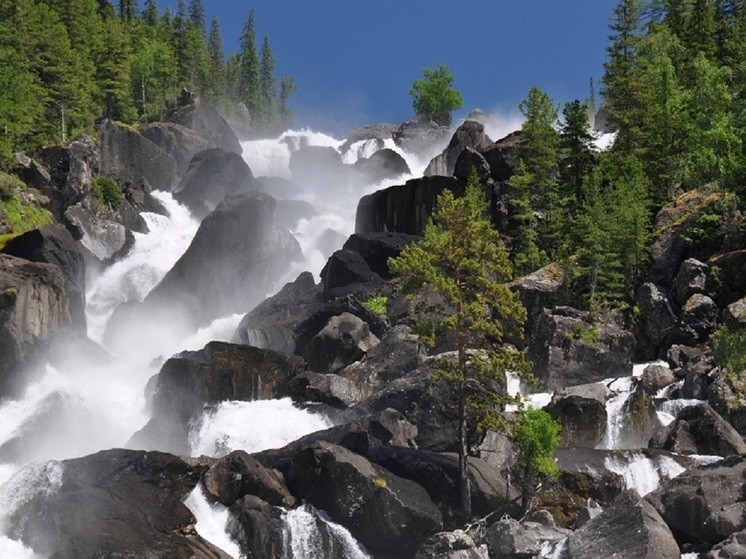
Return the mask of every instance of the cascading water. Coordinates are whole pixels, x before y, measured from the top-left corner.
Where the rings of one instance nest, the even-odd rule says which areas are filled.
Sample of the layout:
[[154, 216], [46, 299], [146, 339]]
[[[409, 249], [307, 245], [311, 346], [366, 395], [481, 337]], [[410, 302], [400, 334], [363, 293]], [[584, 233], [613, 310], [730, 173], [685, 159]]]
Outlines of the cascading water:
[[370, 557], [345, 528], [331, 522], [322, 514], [309, 505], [303, 505], [284, 514], [283, 547], [283, 559], [370, 559]]
[[[178, 351], [202, 348], [209, 340], [230, 340], [242, 315], [221, 318], [184, 339], [155, 336], [135, 352], [117, 354], [116, 344], [108, 347], [115, 359], [96, 351], [65, 356], [44, 369], [36, 382], [29, 385], [21, 399], [0, 403], [0, 557], [37, 558], [32, 551], [7, 536], [7, 520], [17, 505], [38, 491], [54, 491], [54, 460], [79, 457], [104, 449], [123, 446], [148, 420], [144, 390], [149, 379], [159, 371], [153, 360], [168, 358]], [[104, 344], [106, 324], [119, 304], [142, 300], [187, 249], [199, 225], [168, 193], [155, 194], [169, 215], [144, 214], [150, 233], [135, 235], [135, 244], [128, 255], [98, 274], [90, 273], [87, 279], [87, 317], [89, 338]], [[251, 452], [280, 447], [305, 434], [331, 426], [323, 417], [295, 408], [289, 400], [254, 402], [225, 402], [207, 411], [189, 435], [192, 453], [219, 456], [238, 448]], [[292, 230], [301, 245], [306, 258], [284, 278], [277, 278], [276, 289], [306, 269], [317, 275], [332, 250], [342, 246], [320, 247], [320, 236], [330, 228], [343, 240], [353, 232], [355, 206], [361, 196], [402, 179], [356, 187], [344, 193], [296, 192], [292, 197], [312, 203], [319, 214], [299, 221]], [[367, 557], [348, 533], [308, 508], [287, 512], [285, 533], [289, 546], [285, 557], [329, 557], [317, 544], [307, 517], [316, 518], [315, 525], [325, 544], [342, 550], [340, 557]], [[290, 177], [289, 164], [291, 149], [305, 144], [338, 147], [343, 143], [326, 135], [307, 132], [288, 132], [278, 139], [244, 142], [244, 156], [255, 176]], [[196, 490], [187, 501], [198, 519], [197, 531], [238, 558], [238, 549], [224, 532], [227, 510], [208, 504], [201, 492]], [[371, 146], [355, 146], [344, 156], [347, 164], [370, 154]], [[397, 149], [418, 174], [426, 164]], [[36, 459], [35, 466], [26, 465]]]

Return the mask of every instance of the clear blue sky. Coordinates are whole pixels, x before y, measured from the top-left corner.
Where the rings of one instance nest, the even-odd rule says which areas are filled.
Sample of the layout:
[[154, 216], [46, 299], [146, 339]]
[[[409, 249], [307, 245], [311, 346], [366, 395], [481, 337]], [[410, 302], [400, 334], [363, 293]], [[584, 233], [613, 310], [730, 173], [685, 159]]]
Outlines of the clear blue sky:
[[[413, 114], [409, 89], [426, 67], [448, 64], [456, 79], [454, 86], [463, 94], [464, 109], [456, 114], [457, 118], [478, 107], [502, 117], [514, 112], [532, 85], [547, 91], [557, 104], [588, 97], [591, 77], [597, 85], [602, 75], [607, 43], [609, 18], [616, 0], [203, 0], [208, 22], [215, 15], [219, 20], [226, 54], [238, 50], [239, 37], [251, 8], [255, 9], [258, 49], [264, 35], [268, 35], [276, 60], [278, 78], [287, 73], [294, 77], [299, 90], [290, 102], [298, 124], [341, 134], [361, 124], [384, 122], [401, 123]], [[176, 7], [177, 0], [159, 0], [159, 8]]]

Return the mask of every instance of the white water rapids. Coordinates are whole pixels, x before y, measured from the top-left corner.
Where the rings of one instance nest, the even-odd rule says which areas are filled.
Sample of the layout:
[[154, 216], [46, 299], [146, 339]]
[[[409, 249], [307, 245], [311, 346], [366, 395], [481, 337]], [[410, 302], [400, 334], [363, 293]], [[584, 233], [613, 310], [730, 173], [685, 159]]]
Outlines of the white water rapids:
[[[136, 352], [118, 353], [117, 347], [107, 347], [115, 359], [104, 363], [94, 355], [75, 354], [45, 368], [20, 399], [0, 403], [0, 446], [23, 436], [23, 458], [0, 462], [0, 558], [37, 559], [33, 552], [7, 536], [7, 519], [15, 506], [39, 487], [23, 481], [50, 461], [84, 456], [103, 449], [121, 447], [149, 421], [145, 399], [146, 382], [157, 373], [161, 361], [180, 351], [201, 349], [210, 340], [229, 341], [243, 315], [224, 317], [184, 339], [174, 339], [163, 332], [142, 344]], [[105, 327], [117, 306], [128, 301], [141, 301], [168, 271], [188, 247], [200, 224], [166, 192], [154, 193], [169, 215], [143, 214], [150, 232], [135, 235], [135, 244], [127, 256], [96, 275], [89, 272], [87, 280], [86, 309], [89, 338], [102, 344]], [[192, 453], [220, 456], [238, 448], [253, 452], [269, 448], [278, 448], [305, 434], [331, 426], [325, 419], [294, 407], [289, 400], [250, 402], [225, 402], [205, 415], [189, 434]], [[353, 232], [356, 206], [361, 196], [392, 184], [400, 184], [409, 177], [340, 192], [308, 191], [293, 193], [293, 198], [310, 202], [319, 213], [313, 218], [299, 220], [292, 231], [303, 249], [304, 259], [284, 277], [276, 279], [275, 291], [306, 269], [318, 275], [334, 247], [319, 247], [321, 236], [330, 228], [343, 240]], [[290, 177], [289, 165], [291, 146], [308, 145], [339, 147], [343, 142], [322, 134], [305, 131], [284, 133], [279, 139], [244, 142], [244, 157], [255, 176]], [[228, 511], [208, 504], [197, 489], [187, 501], [198, 519], [197, 530], [237, 558], [239, 549], [223, 532]], [[300, 554], [287, 554], [287, 558], [323, 556], [323, 550], [311, 551], [318, 536], [303, 531], [311, 529], [309, 509], [287, 512], [287, 546]], [[338, 536], [333, 539], [350, 548], [350, 557], [366, 557], [345, 530], [324, 520]], [[346, 164], [371, 154], [374, 143], [360, 142], [343, 156]], [[426, 164], [388, 142], [386, 146], [399, 152], [419, 177]]]

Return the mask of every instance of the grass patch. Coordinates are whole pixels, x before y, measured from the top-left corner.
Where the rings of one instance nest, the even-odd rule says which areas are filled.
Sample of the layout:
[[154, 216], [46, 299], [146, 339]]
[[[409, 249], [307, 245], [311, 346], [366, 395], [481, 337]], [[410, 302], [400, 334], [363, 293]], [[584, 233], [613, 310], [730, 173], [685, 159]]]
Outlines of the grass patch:
[[381, 295], [378, 296], [374, 296], [370, 298], [363, 302], [363, 306], [370, 311], [375, 314], [380, 315], [387, 315], [387, 307], [388, 297]]
[[16, 235], [35, 229], [41, 228], [53, 222], [52, 214], [47, 210], [38, 206], [30, 204], [24, 204], [19, 197], [14, 194], [2, 202], [2, 207], [5, 217], [6, 226]]

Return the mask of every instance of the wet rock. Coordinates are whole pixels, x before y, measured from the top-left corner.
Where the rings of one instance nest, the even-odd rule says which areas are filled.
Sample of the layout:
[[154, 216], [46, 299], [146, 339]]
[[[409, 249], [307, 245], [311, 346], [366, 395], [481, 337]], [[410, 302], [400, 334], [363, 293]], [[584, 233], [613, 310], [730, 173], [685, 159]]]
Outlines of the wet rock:
[[173, 189], [174, 198], [179, 202], [187, 206], [198, 219], [204, 218], [208, 213], [216, 208], [225, 197], [246, 193], [255, 189], [254, 178], [251, 170], [240, 154], [222, 150], [217, 147], [196, 153], [191, 161], [184, 177]]
[[415, 559], [489, 559], [488, 548], [484, 545], [477, 546], [471, 536], [462, 530], [457, 530], [453, 532], [441, 532], [430, 537], [425, 540], [418, 550]]
[[303, 355], [311, 370], [315, 372], [328, 373], [335, 373], [352, 363], [359, 360], [381, 341], [370, 332], [368, 325], [356, 316], [349, 313], [344, 313], [330, 319], [326, 326], [315, 336], [306, 345]]
[[393, 135], [394, 140], [397, 145], [405, 151], [418, 154], [421, 158], [425, 159], [433, 156], [446, 144], [451, 133], [449, 126], [439, 124], [427, 118], [422, 117], [418, 117], [409, 121], [402, 123]]
[[679, 547], [665, 522], [654, 508], [632, 491], [626, 491], [616, 498], [610, 507], [569, 536], [567, 545], [562, 554], [563, 559], [604, 559], [615, 556], [624, 557], [634, 557], [654, 559], [678, 559], [680, 555]]
[[[39, 553], [65, 559], [77, 559], [81, 557], [193, 557], [197, 559], [228, 559], [227, 555], [200, 537], [194, 529], [196, 520], [183, 501], [198, 483], [202, 470], [190, 466], [177, 457], [163, 453], [120, 450], [107, 450], [90, 456], [42, 466], [35, 479], [29, 479], [39, 489], [11, 515], [11, 534]], [[45, 490], [51, 484], [55, 491]]]
[[304, 146], [291, 154], [289, 165], [293, 182], [306, 188], [323, 188], [326, 192], [341, 191], [351, 183], [352, 172], [342, 161], [340, 153], [332, 147], [326, 146]]
[[284, 543], [286, 526], [283, 517], [285, 510], [279, 507], [272, 506], [255, 496], [251, 495], [246, 495], [233, 504], [230, 509], [230, 515], [226, 527], [226, 531], [238, 544], [242, 552], [247, 559], [255, 559], [277, 557], [283, 557], [285, 552]]
[[587, 323], [585, 313], [567, 308], [561, 308], [554, 311], [546, 310], [538, 319], [535, 328], [531, 331], [528, 346], [528, 356], [534, 365], [533, 373], [549, 389], [553, 389], [595, 382], [612, 377], [629, 376], [632, 367], [631, 356], [635, 341], [631, 333], [612, 324]]
[[399, 128], [400, 125], [384, 123], [377, 124], [365, 125], [349, 132], [346, 136], [345, 142], [340, 148], [340, 153], [345, 154], [352, 148], [354, 144], [362, 144], [358, 149], [367, 150], [371, 144], [375, 145], [377, 149], [381, 149], [384, 144], [385, 140], [393, 139], [394, 135]]
[[653, 493], [647, 496], [647, 500], [654, 506], [673, 533], [680, 542], [704, 542], [715, 545], [733, 534], [746, 528], [746, 503], [743, 499], [746, 474], [746, 459], [742, 456], [728, 458], [710, 465], [705, 465], [693, 468], [670, 480]]
[[403, 479], [341, 447], [324, 443], [316, 443], [294, 455], [287, 477], [289, 485], [296, 496], [327, 512], [332, 519], [346, 527], [356, 539], [374, 554], [387, 555], [412, 556], [426, 537], [443, 528], [442, 515], [422, 487], [411, 481]]
[[363, 397], [360, 391], [353, 382], [336, 374], [322, 374], [311, 372], [304, 372], [291, 379], [285, 388], [285, 392], [297, 403], [320, 403], [329, 405], [335, 408], [345, 408], [361, 401]]
[[70, 313], [73, 327], [80, 331], [85, 331], [86, 327], [85, 308], [85, 263], [78, 247], [70, 234], [62, 225], [54, 224], [43, 228], [30, 231], [12, 239], [7, 243], [2, 252], [35, 262], [52, 264], [58, 267], [64, 276], [67, 294], [70, 305]]
[[65, 278], [60, 268], [55, 265], [31, 262], [27, 260], [0, 253], [0, 395], [8, 396], [14, 393], [23, 386], [25, 376], [22, 367], [39, 351], [45, 348], [55, 335], [69, 328], [72, 322]]
[[603, 384], [595, 383], [566, 388], [556, 391], [550, 403], [545, 409], [554, 418], [561, 423], [560, 446], [566, 448], [582, 447], [587, 448], [595, 448], [603, 439], [607, 423], [606, 403], [607, 389]]
[[277, 471], [268, 469], [244, 451], [237, 450], [221, 458], [204, 474], [202, 482], [207, 497], [220, 503], [225, 506], [230, 506], [246, 495], [253, 495], [271, 505], [292, 508], [295, 504], [295, 499], [286, 488], [282, 475]]
[[640, 383], [645, 389], [654, 394], [657, 391], [670, 385], [676, 380], [673, 371], [667, 366], [659, 364], [652, 364], [645, 367], [641, 378]]
[[686, 374], [680, 391], [679, 392], [679, 397], [686, 399], [707, 400], [708, 396], [709, 382], [707, 376], [695, 370], [689, 370]]
[[650, 448], [661, 448], [682, 454], [732, 456], [746, 453], [746, 444], [736, 430], [729, 424], [707, 404], [700, 404], [682, 409], [678, 414], [675, 421], [665, 429], [656, 434], [650, 442]]
[[335, 294], [349, 292], [352, 286], [363, 284], [371, 284], [375, 286], [381, 286], [383, 282], [380, 277], [371, 270], [361, 255], [356, 252], [342, 249], [335, 252], [329, 259], [320, 274], [324, 289], [324, 294], [327, 299], [333, 298]]

